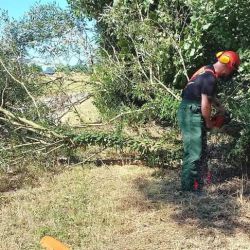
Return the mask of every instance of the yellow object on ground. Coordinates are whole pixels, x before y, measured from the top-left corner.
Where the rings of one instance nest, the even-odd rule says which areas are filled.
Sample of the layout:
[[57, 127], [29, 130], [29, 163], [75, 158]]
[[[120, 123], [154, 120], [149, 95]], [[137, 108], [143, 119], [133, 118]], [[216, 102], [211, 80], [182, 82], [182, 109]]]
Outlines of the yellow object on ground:
[[43, 247], [47, 249], [45, 250], [70, 250], [70, 248], [69, 248], [63, 244], [59, 241], [50, 236], [44, 236], [41, 240], [40, 242], [42, 246]]

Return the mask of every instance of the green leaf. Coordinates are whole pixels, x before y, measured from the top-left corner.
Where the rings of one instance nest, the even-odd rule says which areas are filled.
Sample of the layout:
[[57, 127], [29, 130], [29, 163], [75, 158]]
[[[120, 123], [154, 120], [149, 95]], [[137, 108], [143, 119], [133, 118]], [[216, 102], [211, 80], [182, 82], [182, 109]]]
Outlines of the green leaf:
[[207, 30], [211, 25], [211, 23], [209, 23], [202, 26], [203, 31], [204, 30]]
[[190, 57], [194, 56], [195, 52], [195, 50], [196, 49], [192, 48], [189, 55]]

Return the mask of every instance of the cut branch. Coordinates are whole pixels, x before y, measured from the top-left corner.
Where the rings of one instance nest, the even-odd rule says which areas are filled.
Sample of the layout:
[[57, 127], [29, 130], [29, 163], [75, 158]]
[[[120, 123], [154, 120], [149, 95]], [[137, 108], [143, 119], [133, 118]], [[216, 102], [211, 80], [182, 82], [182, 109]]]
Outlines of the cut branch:
[[64, 138], [66, 137], [62, 135], [57, 133], [56, 132], [51, 130], [25, 118], [19, 117], [14, 115], [14, 114], [7, 110], [1, 107], [0, 108], [0, 113], [2, 113], [8, 118], [6, 121], [14, 125], [16, 125], [31, 131], [41, 134], [41, 133], [46, 137], [50, 138], [51, 136], [51, 135], [57, 138]]
[[37, 111], [38, 116], [40, 117], [40, 112], [39, 112], [37, 104], [34, 98], [29, 91], [23, 82], [20, 81], [13, 76], [7, 68], [1, 58], [0, 56], [0, 63], [3, 67], [5, 70], [13, 80], [20, 84], [24, 89], [28, 95], [32, 100], [35, 107]]

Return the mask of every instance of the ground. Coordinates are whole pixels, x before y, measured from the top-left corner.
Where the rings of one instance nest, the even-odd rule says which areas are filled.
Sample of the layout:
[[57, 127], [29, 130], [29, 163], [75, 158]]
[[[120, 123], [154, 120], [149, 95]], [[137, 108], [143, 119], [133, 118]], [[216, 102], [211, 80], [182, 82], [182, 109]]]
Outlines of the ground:
[[73, 249], [209, 249], [250, 249], [250, 200], [240, 194], [241, 179], [236, 179], [209, 187], [204, 196], [197, 196], [190, 193], [182, 193], [179, 189], [179, 176], [176, 170], [164, 170], [135, 165], [119, 165], [97, 167], [91, 166], [65, 168], [58, 175], [48, 175], [38, 180], [35, 187], [27, 186], [15, 191], [6, 192], [1, 194], [1, 203], [0, 249], [40, 249], [39, 242], [44, 235], [50, 235], [69, 245]]

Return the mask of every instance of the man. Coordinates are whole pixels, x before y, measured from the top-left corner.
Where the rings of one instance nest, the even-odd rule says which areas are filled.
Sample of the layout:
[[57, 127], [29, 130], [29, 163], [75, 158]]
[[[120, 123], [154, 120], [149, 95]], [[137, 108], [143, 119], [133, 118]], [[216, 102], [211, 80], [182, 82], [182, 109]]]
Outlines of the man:
[[218, 78], [229, 78], [238, 68], [240, 64], [240, 60], [238, 54], [233, 51], [226, 51], [220, 52], [216, 55], [218, 61], [212, 65], [205, 66], [200, 69], [192, 76], [182, 93], [182, 100], [178, 112], [178, 121], [182, 133], [184, 148], [184, 152], [182, 168], [181, 181], [182, 189], [186, 191], [197, 191], [201, 190], [204, 184], [204, 180], [207, 173], [206, 154], [206, 130], [213, 128], [213, 123], [211, 120], [211, 114], [212, 104], [219, 112], [225, 112], [224, 108], [215, 97], [216, 91], [216, 83]]

